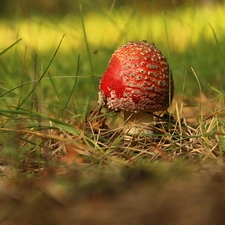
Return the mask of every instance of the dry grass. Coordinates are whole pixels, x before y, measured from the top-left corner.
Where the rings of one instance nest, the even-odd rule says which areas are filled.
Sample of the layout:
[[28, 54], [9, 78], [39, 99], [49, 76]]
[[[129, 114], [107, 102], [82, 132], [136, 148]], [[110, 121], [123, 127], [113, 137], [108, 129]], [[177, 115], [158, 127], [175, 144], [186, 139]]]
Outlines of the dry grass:
[[[20, 117], [20, 124], [17, 124], [17, 128], [1, 128], [3, 142], [1, 144], [3, 148], [1, 154], [2, 160], [2, 176], [7, 176], [18, 173], [32, 174], [40, 176], [46, 173], [52, 172], [51, 167], [62, 168], [55, 173], [64, 173], [63, 167], [76, 164], [88, 165], [105, 166], [115, 165], [124, 166], [136, 165], [142, 162], [147, 163], [158, 161], [172, 162], [181, 159], [185, 159], [193, 162], [212, 161], [223, 160], [224, 156], [224, 134], [223, 109], [218, 106], [213, 110], [204, 105], [194, 104], [188, 107], [188, 103], [183, 103], [179, 104], [179, 99], [175, 98], [171, 116], [167, 113], [155, 115], [154, 120], [150, 128], [154, 133], [151, 137], [141, 136], [132, 137], [129, 141], [124, 140], [123, 123], [116, 122], [117, 128], [110, 128], [112, 114], [90, 112], [83, 122], [78, 120], [67, 122], [76, 129], [77, 133], [76, 135], [65, 130], [54, 127], [53, 121], [41, 121], [49, 126], [29, 128], [26, 124], [26, 118]], [[120, 120], [118, 113], [112, 121]], [[10, 172], [9, 168], [13, 168], [13, 172]], [[10, 150], [12, 148], [16, 149], [14, 151]], [[195, 115], [190, 117], [191, 113]]]
[[90, 130], [92, 130], [91, 136], [101, 148], [105, 152], [110, 156], [114, 158], [123, 159], [124, 164], [134, 163], [144, 158], [149, 162], [152, 162], [159, 159], [172, 161], [181, 158], [199, 161], [210, 159], [215, 160], [223, 154], [221, 151], [221, 138], [223, 138], [224, 128], [219, 119], [212, 116], [204, 119], [202, 123], [196, 126], [188, 125], [186, 118], [182, 118], [174, 119], [172, 116], [170, 122], [168, 121], [169, 115], [165, 113], [164, 115], [155, 117], [155, 121], [149, 129], [154, 130], [154, 135], [151, 137], [140, 136], [142, 137], [134, 137], [129, 141], [124, 141], [123, 136], [125, 135], [123, 132], [123, 128], [119, 128], [114, 130], [106, 129], [94, 130], [90, 125]]

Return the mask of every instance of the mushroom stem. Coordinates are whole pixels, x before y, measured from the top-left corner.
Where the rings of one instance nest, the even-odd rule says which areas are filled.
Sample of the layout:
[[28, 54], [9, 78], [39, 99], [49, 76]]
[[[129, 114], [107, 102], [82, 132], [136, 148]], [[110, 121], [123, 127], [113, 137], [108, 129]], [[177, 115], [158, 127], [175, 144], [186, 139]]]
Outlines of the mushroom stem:
[[124, 124], [125, 126], [124, 133], [131, 136], [136, 135], [140, 135], [142, 136], [151, 134], [152, 136], [153, 132], [149, 125], [150, 125], [153, 120], [153, 115], [149, 113], [147, 113], [143, 111], [135, 113], [130, 113], [132, 112], [125, 111], [124, 114]]

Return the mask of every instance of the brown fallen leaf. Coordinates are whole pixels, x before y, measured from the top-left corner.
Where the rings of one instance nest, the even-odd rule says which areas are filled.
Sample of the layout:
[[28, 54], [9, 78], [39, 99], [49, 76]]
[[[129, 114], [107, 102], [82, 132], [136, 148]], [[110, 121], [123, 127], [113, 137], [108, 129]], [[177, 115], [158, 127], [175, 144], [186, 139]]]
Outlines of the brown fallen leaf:
[[79, 165], [83, 164], [84, 162], [84, 156], [90, 156], [90, 146], [86, 145], [81, 139], [81, 138], [77, 136], [73, 136], [69, 141], [69, 143], [67, 138], [67, 143], [66, 143], [64, 148], [65, 156], [63, 156], [59, 158], [59, 162], [61, 162], [61, 164], [55, 164], [53, 165], [49, 164], [44, 170], [42, 174], [43, 176], [56, 175], [67, 175], [71, 173], [71, 168], [70, 166], [74, 164]]
[[71, 144], [66, 144], [65, 146], [66, 152], [66, 156], [62, 157], [61, 157], [60, 161], [69, 165], [72, 165], [74, 163], [78, 164], [82, 164], [84, 162], [83, 157], [81, 154], [76, 151], [77, 147], [78, 147], [77, 144], [73, 143], [69, 143]]

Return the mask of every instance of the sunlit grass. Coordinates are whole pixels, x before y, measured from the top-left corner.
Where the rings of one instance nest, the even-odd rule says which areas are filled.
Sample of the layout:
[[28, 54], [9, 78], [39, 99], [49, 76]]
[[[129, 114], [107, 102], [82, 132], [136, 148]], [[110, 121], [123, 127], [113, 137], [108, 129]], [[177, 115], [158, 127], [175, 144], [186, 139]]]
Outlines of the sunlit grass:
[[[165, 29], [162, 14], [158, 13], [153, 15], [129, 9], [122, 12], [117, 10], [112, 11], [107, 17], [107, 11], [103, 14], [96, 12], [84, 15], [84, 20], [89, 43], [94, 46], [104, 46], [110, 48], [131, 40], [137, 40], [146, 39], [151, 42], [152, 41], [160, 43], [162, 46], [166, 45], [165, 36]], [[61, 47], [61, 51], [66, 52], [84, 47], [84, 40], [80, 16], [78, 15], [69, 14], [60, 20], [49, 18], [32, 17], [25, 20], [13, 21], [1, 21], [0, 26], [0, 37], [2, 41], [1, 48], [7, 47], [18, 38], [23, 38], [23, 46], [28, 46], [41, 52], [45, 52], [54, 49], [63, 34], [66, 34], [65, 41]], [[219, 5], [208, 8], [204, 7], [200, 8], [187, 8], [174, 11], [166, 12], [165, 16], [168, 28], [170, 46], [178, 51], [183, 51], [190, 46], [198, 42], [203, 37], [208, 40], [214, 41], [214, 37], [210, 25], [213, 27], [219, 40], [224, 36], [225, 24], [222, 23], [225, 9], [225, 5]]]
[[[88, 93], [85, 97], [85, 101], [96, 99], [99, 79], [104, 72], [113, 51], [120, 45], [132, 40], [146, 40], [150, 42], [155, 42], [156, 45], [168, 59], [174, 76], [175, 83], [183, 83], [186, 75], [186, 94], [190, 95], [198, 93], [198, 85], [190, 69], [192, 65], [198, 76], [204, 92], [210, 92], [209, 84], [223, 90], [223, 74], [225, 70], [224, 59], [225, 24], [222, 22], [225, 5], [214, 5], [209, 8], [192, 6], [171, 11], [148, 13], [148, 10], [132, 8], [93, 9], [90, 13], [71, 12], [62, 18], [44, 15], [30, 15], [26, 17], [14, 17], [8, 20], [1, 19], [0, 24], [1, 52], [21, 38], [23, 39], [7, 52], [2, 55], [0, 70], [2, 81], [8, 84], [1, 87], [5, 90], [21, 86], [21, 76], [24, 82], [29, 82], [22, 89], [25, 95], [27, 90], [37, 81], [49, 62], [63, 35], [65, 36], [56, 57], [47, 74], [43, 77], [40, 90], [45, 97], [45, 102], [54, 100], [63, 102], [67, 101], [65, 96], [69, 96], [73, 87], [74, 79], [77, 79], [75, 93]], [[182, 91], [182, 85], [176, 85], [175, 90], [179, 95]], [[80, 94], [76, 99], [78, 106], [84, 101], [79, 99]], [[18, 94], [19, 87], [12, 92]], [[57, 92], [48, 90], [55, 90], [57, 86]], [[82, 11], [85, 11], [85, 4]]]

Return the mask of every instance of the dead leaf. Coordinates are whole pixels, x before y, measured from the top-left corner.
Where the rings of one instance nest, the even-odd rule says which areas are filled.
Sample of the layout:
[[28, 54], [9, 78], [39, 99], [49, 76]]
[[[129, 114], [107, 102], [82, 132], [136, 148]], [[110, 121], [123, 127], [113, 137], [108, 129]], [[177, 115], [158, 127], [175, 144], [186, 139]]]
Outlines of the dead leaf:
[[83, 162], [83, 156], [76, 151], [77, 147], [78, 146], [74, 143], [70, 143], [72, 144], [66, 144], [65, 146], [66, 152], [66, 156], [62, 157], [61, 157], [60, 161], [65, 163], [69, 165], [72, 165], [74, 163], [78, 164], [82, 164]]

